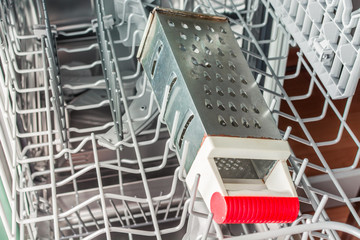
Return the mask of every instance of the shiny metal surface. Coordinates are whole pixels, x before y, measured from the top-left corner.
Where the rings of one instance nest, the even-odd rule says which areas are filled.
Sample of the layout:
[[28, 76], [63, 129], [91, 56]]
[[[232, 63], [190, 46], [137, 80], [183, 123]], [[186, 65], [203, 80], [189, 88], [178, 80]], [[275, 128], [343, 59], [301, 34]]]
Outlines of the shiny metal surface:
[[227, 178], [230, 179], [263, 179], [268, 173], [272, 167], [276, 162], [275, 160], [260, 160], [246, 159], [242, 159], [234, 158], [236, 159], [228, 158], [214, 158], [215, 163], [220, 174], [223, 179]]
[[216, 136], [249, 137], [260, 138], [281, 139], [281, 135], [274, 121], [234, 36], [231, 31], [230, 26], [226, 18], [175, 11], [160, 10], [155, 10], [152, 22], [147, 33], [146, 41], [139, 51], [140, 60], [149, 79], [159, 105], [165, 100], [166, 104], [164, 119], [169, 129], [173, 131], [175, 144], [179, 155], [182, 156], [183, 142], [189, 141], [189, 147], [186, 164], [186, 171], [190, 168], [204, 137], [209, 135]]

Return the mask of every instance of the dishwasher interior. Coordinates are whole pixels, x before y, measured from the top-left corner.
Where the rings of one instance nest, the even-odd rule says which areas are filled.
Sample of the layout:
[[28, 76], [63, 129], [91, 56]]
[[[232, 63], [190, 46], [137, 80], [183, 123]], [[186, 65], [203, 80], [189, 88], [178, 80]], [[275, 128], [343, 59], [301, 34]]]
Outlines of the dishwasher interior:
[[[259, 239], [345, 239], [346, 234], [360, 238], [359, 213], [360, 192], [358, 164], [360, 154], [359, 109], [359, 88], [357, 84], [360, 74], [360, 27], [358, 2], [345, 0], [152, 0], [1, 0], [0, 11], [0, 175], [1, 179], [0, 194], [1, 239]], [[288, 140], [293, 150], [287, 163], [300, 200], [300, 213], [294, 223], [284, 224], [267, 223], [253, 224], [216, 224], [195, 189], [186, 189], [181, 157], [176, 154], [174, 141], [163, 119], [164, 109], [155, 102], [155, 97], [147, 78], [136, 57], [142, 37], [146, 29], [149, 13], [158, 6], [227, 17], [234, 35], [243, 53], [284, 140]], [[339, 223], [326, 213], [326, 208], [344, 206], [353, 222]], [[335, 162], [329, 148], [350, 154], [336, 155]]]

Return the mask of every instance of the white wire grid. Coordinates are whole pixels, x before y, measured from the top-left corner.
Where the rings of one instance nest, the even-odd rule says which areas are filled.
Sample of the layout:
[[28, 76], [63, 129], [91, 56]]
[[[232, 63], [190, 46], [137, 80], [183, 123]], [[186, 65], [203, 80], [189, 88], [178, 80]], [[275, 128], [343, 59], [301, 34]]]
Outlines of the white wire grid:
[[308, 60], [311, 64], [330, 95], [333, 99], [349, 97], [353, 95], [360, 75], [358, 67], [360, 61], [359, 54], [360, 32], [358, 19], [360, 16], [359, 5], [357, 1], [347, 0], [335, 0], [305, 1], [291, 0], [279, 1], [275, 0], [270, 2], [275, 6], [275, 12], [282, 17], [282, 21], [286, 25], [288, 30], [300, 46]]
[[[257, 0], [244, 2], [207, 0], [162, 3], [166, 6], [229, 16], [235, 34], [276, 119], [287, 119], [299, 125], [303, 132], [296, 134], [291, 132], [291, 128], [283, 129], [284, 139], [290, 139], [312, 148], [320, 160], [320, 164], [293, 156], [289, 159], [295, 184], [302, 193], [300, 201], [314, 210], [314, 215], [302, 214], [292, 225], [279, 225], [275, 227], [270, 224], [256, 225], [218, 226], [211, 221], [211, 214], [193, 211], [197, 201], [195, 188], [189, 195], [182, 182], [181, 166], [177, 166], [172, 140], [162, 123], [162, 110], [152, 126], [135, 135], [134, 122], [145, 120], [133, 117], [134, 113], [129, 111], [129, 104], [145, 95], [146, 81], [137, 62], [130, 72], [117, 74], [122, 102], [128, 121], [124, 121], [131, 136], [130, 140], [108, 143], [105, 148], [98, 145], [98, 140], [106, 138], [106, 133], [114, 124], [111, 118], [93, 120], [94, 114], [102, 114], [102, 108], [108, 109], [109, 100], [96, 94], [90, 94], [90, 98], [77, 102], [81, 95], [69, 94], [65, 92], [104, 90], [105, 82], [99, 69], [101, 62], [97, 53], [98, 45], [95, 39], [84, 41], [80, 45], [60, 46], [56, 50], [53, 36], [79, 38], [93, 31], [93, 25], [69, 26], [57, 30], [48, 24], [48, 17], [41, 1], [1, 1], [1, 82], [0, 107], [2, 115], [0, 141], [5, 158], [1, 160], [0, 175], [12, 215], [5, 216], [6, 205], [1, 205], [0, 214], [8, 238], [33, 239], [39, 238], [64, 239], [124, 238], [135, 239], [140, 235], [161, 239], [177, 232], [184, 233], [187, 218], [205, 218], [205, 222], [196, 238], [201, 239], [221, 239], [229, 237], [236, 239], [255, 239], [274, 238], [285, 235], [287, 239], [296, 239], [298, 233], [303, 238], [341, 239], [336, 231], [344, 231], [360, 238], [360, 231], [348, 225], [332, 222], [324, 210], [327, 200], [331, 199], [346, 205], [359, 225], [360, 219], [352, 204], [360, 201], [359, 197], [349, 198], [336, 178], [336, 172], [351, 172], [357, 167], [360, 155], [358, 138], [347, 123], [352, 97], [347, 99], [341, 112], [328, 95], [312, 67], [308, 63], [302, 52], [298, 51], [297, 68], [293, 74], [285, 74], [289, 45], [294, 43], [267, 0]], [[323, 146], [336, 146], [345, 134], [350, 135], [356, 154], [348, 167], [335, 169], [329, 165], [321, 150]], [[307, 127], [307, 123], [318, 122], [325, 118], [329, 112], [335, 114], [339, 123], [334, 139], [323, 141], [314, 141], [313, 134]], [[320, 91], [323, 99], [323, 110], [315, 117], [302, 118], [295, 107], [297, 102], [312, 97], [315, 91]], [[336, 194], [312, 187], [304, 172], [308, 167], [328, 175], [338, 191]], [[281, 85], [298, 77], [302, 67], [309, 73], [308, 90], [304, 95], [289, 96]], [[73, 81], [66, 82], [66, 75], [60, 70], [66, 70], [76, 76], [91, 72], [80, 84]], [[134, 58], [135, 48], [134, 43], [130, 48], [129, 55], [112, 62], [115, 68]], [[126, 80], [143, 82], [141, 90], [130, 92], [125, 89]], [[270, 25], [272, 21], [272, 34], [259, 39], [257, 33]], [[142, 8], [140, 1], [126, 0], [123, 5], [133, 4]], [[134, 14], [130, 14], [124, 23], [130, 28]], [[80, 55], [90, 53], [93, 58], [84, 62]], [[62, 62], [61, 58], [72, 58], [78, 64]], [[283, 105], [288, 106], [292, 113], [281, 111]], [[155, 7], [156, 3], [142, 3], [147, 7]], [[102, 1], [95, 1], [93, 4], [101, 7]], [[149, 104], [148, 113], [156, 104]]]

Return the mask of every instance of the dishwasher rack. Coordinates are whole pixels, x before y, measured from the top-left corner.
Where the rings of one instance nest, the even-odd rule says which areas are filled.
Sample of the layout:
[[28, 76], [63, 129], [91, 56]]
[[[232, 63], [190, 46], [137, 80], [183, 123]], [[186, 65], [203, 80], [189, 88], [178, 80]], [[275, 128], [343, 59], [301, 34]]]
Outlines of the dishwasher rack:
[[[87, 2], [92, 14], [79, 22], [64, 21], [52, 26], [51, 4], [55, 1], [33, 0], [2, 0], [0, 7], [0, 58], [1, 62], [0, 81], [0, 127], [0, 160], [1, 194], [0, 214], [4, 238], [15, 239], [182, 239], [267, 239], [283, 236], [287, 239], [308, 238], [341, 239], [340, 230], [360, 238], [360, 231], [352, 226], [331, 221], [324, 208], [330, 201], [347, 206], [356, 223], [360, 224], [359, 215], [353, 204], [360, 202], [359, 196], [348, 196], [338, 178], [341, 174], [350, 175], [356, 172], [360, 155], [359, 133], [347, 121], [354, 96], [343, 100], [341, 108], [329, 95], [314, 68], [300, 49], [297, 53], [296, 69], [289, 73], [286, 68], [289, 45], [294, 47], [297, 43], [270, 0], [227, 1], [209, 0], [179, 1], [97, 0]], [[317, 161], [297, 158], [294, 151], [289, 161], [294, 183], [299, 192], [301, 205], [299, 217], [293, 224], [218, 225], [213, 222], [195, 188], [187, 190], [184, 183], [183, 167], [174, 150], [173, 137], [169, 135], [163, 121], [164, 108], [155, 104], [154, 97], [140, 66], [135, 57], [149, 11], [158, 5], [175, 8], [227, 16], [240, 46], [268, 105], [278, 123], [284, 139], [312, 150]], [[340, 168], [330, 165], [323, 153], [325, 146], [337, 146], [344, 135], [348, 136], [348, 142], [356, 151], [348, 166]], [[319, 123], [329, 114], [339, 122], [332, 131], [334, 139], [316, 139], [309, 124]], [[316, 93], [321, 96], [322, 112], [304, 117], [299, 113], [299, 103], [313, 97]], [[310, 170], [326, 175], [337, 192], [312, 186], [304, 172]], [[286, 91], [286, 84], [297, 83], [301, 69], [306, 69], [306, 93], [292, 95]], [[306, 0], [300, 3], [304, 5], [314, 1]], [[322, 4], [333, 2], [323, 0]], [[198, 177], [195, 182], [204, 180]]]

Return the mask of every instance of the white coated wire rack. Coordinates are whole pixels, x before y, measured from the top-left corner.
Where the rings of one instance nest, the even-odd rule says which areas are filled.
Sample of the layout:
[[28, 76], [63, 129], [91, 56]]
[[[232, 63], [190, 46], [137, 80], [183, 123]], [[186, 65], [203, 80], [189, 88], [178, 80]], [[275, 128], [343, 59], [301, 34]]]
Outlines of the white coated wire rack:
[[287, 27], [287, 31], [289, 31], [299, 45], [332, 98], [345, 98], [353, 95], [360, 75], [357, 67], [360, 62], [358, 47], [360, 38], [359, 36], [360, 32], [358, 19], [360, 15], [357, 2], [349, 0], [345, 1], [278, 1], [269, 1], [273, 4], [276, 14], [281, 16], [281, 20]]
[[[55, 1], [27, 0], [2, 0], [0, 7], [0, 70], [0, 140], [1, 144], [0, 159], [1, 194], [0, 215], [4, 232], [9, 239], [225, 239], [272, 239], [283, 235], [285, 239], [342, 239], [339, 230], [360, 238], [360, 230], [350, 225], [331, 221], [324, 208], [330, 204], [346, 206], [356, 223], [360, 225], [360, 218], [354, 205], [360, 201], [360, 197], [349, 195], [341, 181], [341, 176], [356, 174], [360, 155], [358, 124], [349, 125], [353, 96], [339, 102], [331, 99], [315, 68], [300, 48], [297, 53], [296, 69], [290, 73], [286, 69], [289, 47], [296, 47], [296, 40], [271, 4], [271, 0], [248, 0], [142, 1], [138, 0], [110, 1], [103, 0], [85, 1], [91, 13], [80, 21], [75, 17], [53, 24], [56, 6]], [[227, 16], [244, 54], [283, 135], [294, 146], [312, 150], [309, 158], [300, 158], [295, 150], [289, 161], [289, 167], [300, 196], [301, 208], [298, 219], [293, 224], [216, 225], [197, 194], [196, 188], [189, 191], [185, 188], [182, 168], [175, 154], [173, 140], [163, 123], [163, 108], [157, 109], [154, 98], [135, 56], [148, 12], [157, 5], [187, 10]], [[338, 159], [347, 162], [346, 166], [330, 165], [329, 156], [324, 153], [328, 147], [336, 148], [345, 136], [354, 153], [352, 159]], [[304, 173], [308, 170], [323, 174], [328, 180], [327, 186], [313, 186]], [[317, 95], [320, 112], [305, 114], [299, 111], [300, 106]], [[334, 139], [323, 139], [315, 136], [315, 128], [331, 132]], [[304, 86], [305, 92], [294, 94], [286, 87], [295, 84]], [[330, 129], [322, 122], [329, 117], [337, 123]], [[108, 72], [100, 68], [105, 59]], [[109, 59], [104, 58], [100, 51], [107, 51]], [[354, 13], [351, 20], [358, 24], [358, 19]], [[300, 3], [305, 5], [312, 0], [305, 0]], [[119, 127], [123, 134], [119, 140]], [[336, 190], [329, 192], [329, 185]], [[204, 181], [201, 176], [195, 181]], [[321, 4], [331, 4], [324, 0]], [[300, 75], [303, 69], [307, 74]], [[115, 109], [117, 118], [112, 114]], [[349, 2], [341, 0], [333, 2]]]

